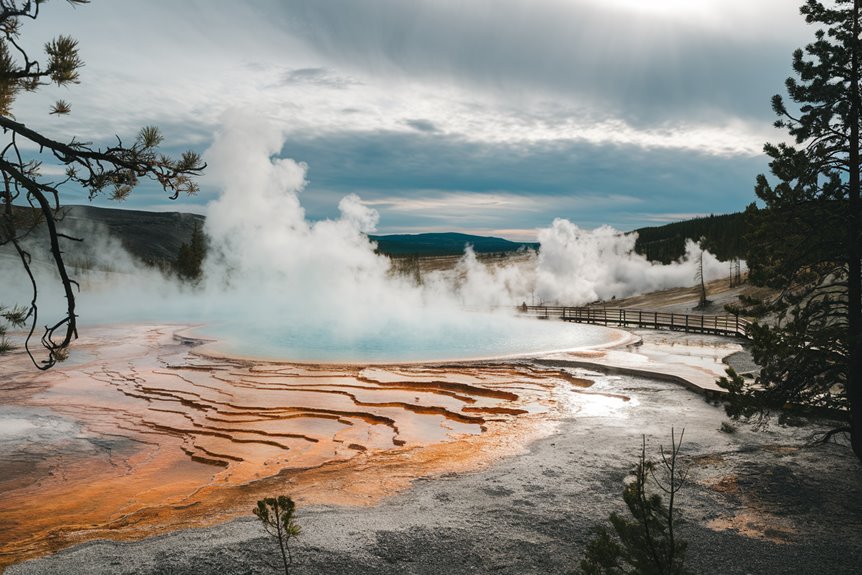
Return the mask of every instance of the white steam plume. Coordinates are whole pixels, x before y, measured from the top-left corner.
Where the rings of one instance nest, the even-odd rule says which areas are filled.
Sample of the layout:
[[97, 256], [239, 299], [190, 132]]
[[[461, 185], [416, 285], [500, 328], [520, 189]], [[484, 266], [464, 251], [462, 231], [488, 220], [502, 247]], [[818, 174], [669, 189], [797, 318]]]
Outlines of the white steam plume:
[[[666, 265], [652, 262], [634, 251], [637, 234], [623, 234], [606, 225], [591, 231], [585, 231], [567, 220], [555, 219], [551, 227], [539, 230], [538, 239], [541, 245], [536, 271], [536, 294], [542, 301], [578, 305], [598, 300], [624, 297], [664, 289], [694, 285], [699, 263], [700, 248], [691, 240], [687, 241], [685, 254], [681, 260]], [[728, 268], [709, 252], [703, 251], [703, 275], [706, 282], [725, 276]]]
[[[299, 200], [306, 181], [306, 164], [279, 158], [285, 135], [278, 127], [244, 114], [228, 114], [207, 155], [207, 180], [223, 191], [208, 207], [206, 230], [211, 245], [201, 286], [193, 290], [135, 263], [114, 242], [97, 240], [99, 233], [87, 233], [88, 255], [113, 271], [91, 275], [78, 299], [82, 323], [129, 321], [240, 321], [251, 326], [274, 327], [295, 331], [327, 329], [342, 339], [359, 338], [400, 326], [401, 331], [445, 334], [466, 322], [464, 307], [513, 307], [525, 301], [577, 305], [667, 288], [694, 285], [700, 248], [689, 241], [685, 257], [669, 265], [654, 264], [634, 252], [635, 235], [624, 235], [606, 226], [588, 232], [561, 218], [539, 231], [540, 253], [522, 257], [518, 264], [484, 265], [469, 248], [454, 271], [424, 275], [422, 285], [392, 272], [389, 259], [376, 253], [366, 234], [376, 229], [378, 214], [352, 193], [341, 200], [338, 219], [310, 222]], [[19, 277], [13, 259], [0, 254], [0, 265], [14, 273], [2, 273], [0, 288], [4, 304], [29, 302], [26, 282], [10, 281]], [[61, 292], [51, 285], [48, 268], [39, 268], [43, 318], [52, 304], [63, 303]], [[703, 255], [705, 281], [724, 276], [727, 267], [706, 251]]]
[[[275, 128], [243, 115], [225, 117], [224, 126], [206, 155], [209, 166], [218, 166], [210, 175], [222, 188], [222, 195], [208, 206], [206, 231], [211, 240], [214, 257], [209, 258], [205, 272], [206, 289], [209, 296], [221, 300], [236, 313], [251, 314], [263, 320], [303, 325], [328, 324], [341, 333], [361, 334], [365, 330], [382, 329], [388, 321], [403, 321], [417, 316], [420, 309], [431, 300], [441, 307], [447, 302], [439, 294], [422, 290], [389, 273], [389, 259], [376, 253], [366, 234], [375, 229], [378, 213], [364, 205], [355, 194], [348, 195], [339, 204], [341, 215], [337, 220], [307, 221], [298, 197], [305, 184], [306, 165], [276, 157], [283, 145], [283, 135]], [[446, 305], [446, 311], [452, 311], [454, 306]]]

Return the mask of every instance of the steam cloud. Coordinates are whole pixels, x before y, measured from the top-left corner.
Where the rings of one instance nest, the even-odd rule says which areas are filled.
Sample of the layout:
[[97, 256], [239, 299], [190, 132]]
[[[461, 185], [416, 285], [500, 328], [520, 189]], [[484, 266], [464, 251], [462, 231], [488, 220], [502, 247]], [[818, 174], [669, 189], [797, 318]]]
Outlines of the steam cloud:
[[289, 159], [277, 159], [285, 138], [277, 129], [242, 115], [226, 117], [224, 126], [206, 155], [209, 165], [216, 167], [210, 175], [224, 191], [208, 208], [206, 231], [211, 241], [213, 255], [205, 265], [205, 283], [208, 296], [221, 301], [225, 307], [242, 306], [236, 313], [247, 313], [249, 307], [259, 306], [256, 316], [302, 325], [330, 324], [337, 332], [358, 334], [364, 329], [381, 329], [389, 319], [410, 317], [435, 295], [389, 275], [389, 259], [376, 253], [366, 234], [375, 229], [379, 214], [362, 204], [357, 195], [347, 195], [339, 204], [341, 215], [339, 219], [308, 222], [298, 197], [305, 185], [306, 166]]
[[[634, 251], [636, 238], [635, 234], [624, 235], [606, 225], [591, 231], [585, 231], [567, 220], [556, 218], [550, 228], [539, 230], [538, 237], [541, 246], [536, 274], [536, 293], [541, 300], [582, 303], [615, 297], [624, 297], [658, 290], [692, 285], [698, 269], [700, 249], [692, 240], [687, 240], [685, 254], [680, 261], [665, 265], [651, 262]], [[710, 253], [703, 251], [703, 273], [705, 282], [721, 278], [727, 272], [727, 266]]]
[[[206, 230], [211, 246], [201, 286], [193, 290], [134, 262], [117, 243], [98, 233], [87, 233], [85, 257], [110, 270], [88, 273], [78, 304], [84, 323], [131, 321], [243, 321], [255, 325], [278, 325], [290, 329], [319, 329], [325, 325], [341, 338], [357, 338], [399, 325], [427, 331], [455, 329], [465, 321], [463, 307], [513, 306], [529, 301], [575, 305], [672, 287], [693, 285], [701, 249], [691, 241], [682, 260], [668, 265], [655, 264], [634, 252], [635, 236], [622, 234], [606, 226], [589, 232], [564, 219], [556, 219], [550, 227], [537, 231], [541, 250], [517, 264], [485, 266], [469, 248], [453, 271], [425, 274], [421, 283], [392, 271], [389, 259], [376, 253], [366, 234], [375, 230], [379, 216], [352, 193], [340, 201], [338, 219], [310, 222], [299, 200], [305, 186], [306, 165], [279, 156], [285, 137], [279, 128], [243, 114], [229, 114], [206, 155], [209, 181], [222, 189], [221, 195], [208, 206]], [[42, 317], [61, 312], [45, 308], [63, 304], [62, 296], [47, 267], [37, 270], [41, 287]], [[4, 273], [0, 283], [4, 303], [29, 302], [28, 284], [16, 273]], [[706, 251], [702, 254], [705, 281], [722, 277], [727, 267]], [[8, 254], [0, 254], [4, 269], [17, 265]]]

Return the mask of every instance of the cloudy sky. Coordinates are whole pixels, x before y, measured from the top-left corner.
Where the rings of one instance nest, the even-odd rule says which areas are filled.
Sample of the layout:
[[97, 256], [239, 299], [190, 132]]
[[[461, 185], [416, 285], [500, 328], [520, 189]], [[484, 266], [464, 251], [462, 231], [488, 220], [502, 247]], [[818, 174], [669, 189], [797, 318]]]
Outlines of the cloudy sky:
[[[768, 101], [789, 74], [792, 50], [808, 42], [814, 32], [799, 18], [797, 0], [255, 0], [240, 2], [222, 0], [97, 0], [77, 10], [58, 0], [45, 5], [38, 21], [25, 23], [22, 39], [33, 48], [60, 32], [78, 38], [85, 63], [79, 86], [21, 95], [14, 111], [18, 119], [56, 138], [109, 142], [115, 134], [130, 141], [140, 126], [154, 124], [163, 129], [170, 151], [207, 150], [225, 113], [239, 109], [282, 126], [286, 136], [282, 155], [308, 164], [308, 182], [301, 199], [311, 219], [336, 216], [338, 200], [352, 191], [380, 212], [380, 232], [463, 231], [528, 239], [558, 216], [590, 229], [605, 223], [624, 230], [706, 214], [739, 211], [753, 200], [754, 175], [767, 170], [762, 143], [780, 138]], [[202, 212], [219, 190], [205, 179], [199, 196], [171, 202], [153, 186], [145, 186], [123, 205], [130, 208]], [[46, 115], [50, 103], [59, 96], [71, 102], [74, 113], [62, 118]], [[71, 190], [66, 203], [81, 203], [84, 196]]]

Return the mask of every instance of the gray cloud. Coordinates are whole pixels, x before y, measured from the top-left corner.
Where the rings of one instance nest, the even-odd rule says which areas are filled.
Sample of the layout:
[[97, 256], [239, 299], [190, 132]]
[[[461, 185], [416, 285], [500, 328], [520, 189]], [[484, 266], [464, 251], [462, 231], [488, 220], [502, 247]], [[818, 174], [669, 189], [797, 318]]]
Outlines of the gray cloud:
[[283, 75], [282, 82], [284, 85], [301, 84], [320, 86], [339, 89], [343, 89], [353, 85], [357, 85], [361, 83], [349, 77], [338, 75], [327, 69], [322, 67], [313, 67], [311, 68], [302, 68], [290, 70]]
[[418, 131], [423, 132], [430, 133], [438, 131], [438, 129], [434, 123], [429, 120], [423, 119], [409, 119], [404, 121], [404, 124]]
[[[790, 70], [790, 53], [800, 42], [797, 27], [784, 36], [740, 33], [753, 23], [744, 22], [717, 28], [706, 22], [639, 17], [621, 12], [609, 3], [561, 2], [538, 2], [534, 0], [501, 0], [489, 2], [370, 0], [359, 3], [346, 0], [292, 0], [284, 4], [283, 15], [289, 30], [330, 59], [372, 74], [427, 78], [442, 82], [459, 82], [500, 92], [510, 99], [539, 96], [577, 100], [591, 108], [639, 125], [677, 119], [719, 121], [728, 117], [769, 118], [769, 96], [780, 90]], [[795, 2], [768, 2], [771, 12], [763, 10], [763, 24], [797, 17]]]
[[[48, 89], [38, 109], [41, 116], [27, 115], [31, 94], [21, 98], [20, 116], [36, 127], [49, 126], [52, 134], [76, 133], [89, 140], [116, 132], [129, 139], [142, 124], [157, 123], [178, 148], [206, 149], [222, 109], [242, 106], [267, 114], [274, 109], [291, 111], [278, 118], [291, 132], [283, 154], [308, 163], [310, 184], [302, 198], [312, 218], [333, 217], [339, 198], [358, 191], [381, 210], [381, 230], [444, 227], [456, 217], [466, 226], [471, 215], [485, 228], [509, 229], [545, 226], [557, 215], [588, 227], [609, 223], [625, 230], [678, 215], [737, 211], [751, 201], [753, 175], [766, 169], [764, 158], [664, 147], [660, 139], [678, 127], [713, 128], [690, 137], [706, 142], [705, 132], [760, 142], [759, 134], [746, 128], [771, 125], [769, 97], [782, 89], [793, 49], [811, 39], [811, 30], [803, 30], [794, 0], [749, 1], [752, 18], [740, 18], [742, 0], [702, 2], [729, 9], [725, 19], [677, 19], [612, 8], [613, 1], [557, 0], [261, 0], [248, 3], [187, 2], [112, 0], [73, 11], [63, 3], [50, 3], [33, 27], [36, 46], [58, 31], [79, 36], [86, 64], [82, 84], [71, 93], [75, 114], [65, 119], [47, 116]], [[617, 119], [658, 136], [651, 139], [579, 140], [581, 127], [613, 131]], [[157, 187], [147, 183], [127, 205], [156, 205], [165, 199]], [[217, 192], [207, 187], [199, 197], [184, 201], [201, 205]], [[468, 138], [485, 127], [495, 138]], [[571, 122], [572, 130], [548, 129]]]
[[[588, 228], [608, 223], [626, 231], [649, 224], [670, 214], [722, 213], [741, 210], [752, 201], [754, 176], [766, 168], [763, 157], [729, 157], [618, 145], [599, 146], [583, 142], [571, 141], [529, 147], [482, 144], [437, 134], [423, 137], [401, 132], [355, 132], [307, 138], [290, 138], [281, 154], [309, 164], [308, 187], [301, 197], [311, 218], [334, 217], [338, 200], [348, 193], [355, 192], [381, 212], [380, 229], [385, 232], [412, 228], [445, 227], [446, 221], [461, 222], [473, 217], [486, 229], [533, 228], [547, 225], [556, 217], [566, 217]], [[448, 199], [457, 210], [446, 209]]]

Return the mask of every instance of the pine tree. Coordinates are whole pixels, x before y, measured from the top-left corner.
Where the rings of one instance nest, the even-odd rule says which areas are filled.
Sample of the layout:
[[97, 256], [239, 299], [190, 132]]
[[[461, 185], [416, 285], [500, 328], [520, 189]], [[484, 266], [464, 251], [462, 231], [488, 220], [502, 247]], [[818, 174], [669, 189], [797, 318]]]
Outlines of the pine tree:
[[191, 238], [189, 243], [183, 242], [179, 248], [177, 257], [174, 266], [177, 274], [184, 279], [194, 281], [200, 279], [202, 272], [202, 264], [206, 254], [206, 240], [203, 231], [196, 221], [193, 227]]
[[288, 496], [281, 495], [277, 497], [266, 498], [257, 502], [257, 507], [253, 509], [253, 513], [258, 517], [267, 533], [277, 540], [282, 560], [285, 575], [289, 575], [290, 567], [294, 561], [290, 548], [290, 541], [301, 535], [301, 529], [295, 520], [295, 513], [296, 509], [295, 502]]
[[[32, 295], [25, 318], [31, 328], [24, 346], [38, 369], [47, 369], [66, 356], [68, 346], [77, 337], [76, 294], [77, 283], [69, 275], [64, 259], [67, 242], [82, 240], [65, 235], [59, 226], [63, 184], [68, 183], [87, 190], [90, 200], [102, 194], [121, 201], [144, 179], [154, 180], [175, 199], [182, 193], [194, 194], [198, 188], [194, 179], [205, 167], [199, 155], [188, 150], [175, 160], [159, 152], [162, 136], [157, 127], [143, 127], [129, 146], [118, 137], [115, 144], [101, 148], [72, 137], [60, 140], [47, 136], [28, 127], [22, 119], [13, 117], [12, 108], [17, 97], [50, 85], [67, 86], [79, 83], [79, 70], [84, 64], [79, 55], [77, 41], [68, 36], [60, 35], [44, 44], [44, 55], [40, 58], [20, 39], [25, 22], [38, 18], [45, 0], [0, 0], [0, 129], [6, 138], [0, 156], [0, 212], [0, 246], [10, 244], [19, 258], [22, 270], [32, 286]], [[49, 321], [40, 339], [48, 356], [38, 362], [28, 344], [38, 322], [38, 284], [31, 268], [31, 256], [21, 241], [37, 225], [44, 225], [47, 232], [47, 248], [63, 288], [66, 303], [65, 315], [58, 320]], [[65, 177], [59, 182], [43, 177], [40, 168], [44, 157], [65, 167]], [[57, 100], [46, 113], [57, 115], [70, 114], [71, 106], [66, 100]], [[87, 4], [90, 0], [65, 0], [74, 7]]]
[[[670, 451], [661, 450], [661, 466], [646, 459], [646, 439], [642, 436], [642, 448], [639, 460], [633, 470], [633, 480], [628, 482], [622, 494], [629, 515], [612, 513], [609, 518], [613, 531], [603, 526], [597, 527], [593, 538], [587, 543], [578, 573], [582, 575], [683, 575], [688, 572], [684, 565], [687, 544], [675, 534], [675, 498], [687, 479], [687, 471], [680, 463], [679, 456], [684, 430], [677, 441], [673, 429], [671, 433], [672, 442]], [[651, 493], [650, 482], [669, 497], [666, 505], [659, 493]]]
[[19, 307], [10, 309], [0, 306], [0, 353], [13, 349], [13, 344], [6, 338], [8, 327], [21, 327], [25, 324], [27, 316], [27, 310]]
[[793, 53], [793, 68], [797, 77], [786, 80], [786, 89], [798, 113], [777, 94], [771, 104], [778, 117], [775, 126], [787, 130], [796, 144], [766, 144], [764, 150], [770, 158], [770, 170], [778, 181], [773, 186], [764, 174], [757, 177], [755, 192], [766, 207], [750, 206], [747, 212], [752, 223], [748, 258], [752, 283], [774, 287], [780, 294], [767, 307], [774, 320], [772, 325], [755, 325], [751, 331], [754, 359], [764, 368], [754, 385], [735, 386], [737, 413], [741, 398], [765, 407], [781, 407], [788, 403], [840, 409], [849, 414], [853, 450], [862, 460], [862, 275], [860, 241], [860, 181], [859, 146], [860, 98], [860, 0], [835, 0], [829, 4], [808, 0], [799, 10], [809, 24], [820, 25], [813, 42]]

